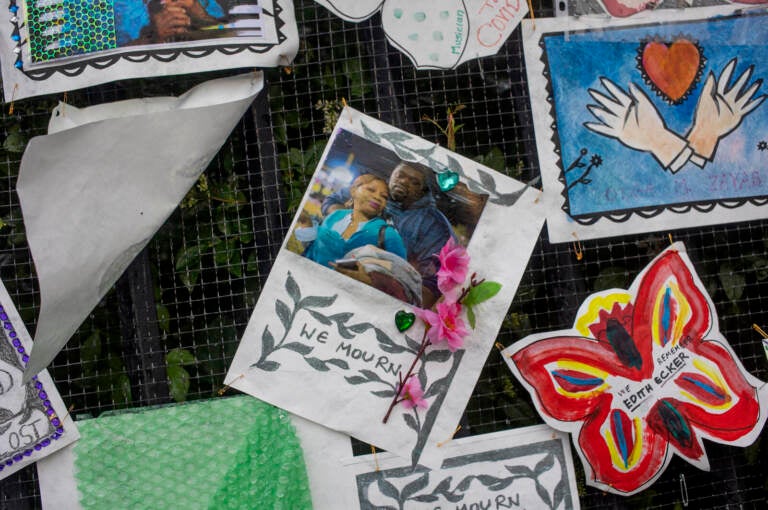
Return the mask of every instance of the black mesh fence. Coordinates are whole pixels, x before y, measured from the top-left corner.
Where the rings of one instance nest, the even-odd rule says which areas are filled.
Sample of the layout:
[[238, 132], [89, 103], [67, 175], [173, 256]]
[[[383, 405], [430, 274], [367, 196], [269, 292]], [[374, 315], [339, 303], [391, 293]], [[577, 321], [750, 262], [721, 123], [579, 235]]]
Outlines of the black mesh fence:
[[[378, 15], [358, 25], [345, 22], [310, 0], [296, 1], [301, 48], [291, 67], [267, 70], [265, 88], [195, 187], [113, 289], [94, 310], [49, 369], [65, 402], [79, 415], [216, 396], [241, 335], [295, 211], [317, 163], [343, 101], [361, 111], [440, 144], [455, 143], [455, 150], [520, 180], [529, 181], [539, 175], [519, 29], [497, 55], [463, 64], [456, 71], [415, 71], [410, 61], [387, 43]], [[570, 244], [549, 244], [546, 229], [541, 234], [497, 341], [506, 346], [528, 334], [570, 327], [581, 302], [593, 291], [629, 285], [637, 273], [673, 239], [684, 242], [701, 278], [713, 296], [722, 331], [750, 373], [768, 380], [768, 362], [753, 324], [768, 326], [768, 221], [752, 222], [582, 242], [583, 258], [578, 260]], [[711, 472], [702, 472], [675, 457], [662, 477], [648, 490], [627, 499], [584, 487], [582, 470], [577, 461], [581, 508], [763, 508], [768, 494], [768, 441], [765, 432], [751, 448], [736, 448], [707, 443]], [[0, 274], [30, 331], [34, 331], [40, 297], [15, 190], [20, 159], [27, 139], [45, 133], [50, 111], [62, 97], [45, 96], [3, 106], [0, 177]], [[493, 349], [465, 412], [461, 434], [472, 435], [540, 423], [528, 396]], [[66, 101], [78, 107], [136, 97], [178, 94], [213, 76], [209, 74], [158, 79], [125, 81], [67, 94]], [[40, 504], [35, 467], [30, 467], [0, 482], [0, 508], [38, 508]], [[450, 142], [434, 123], [444, 126], [450, 109], [463, 127]], [[553, 15], [552, 4], [533, 2], [538, 17]]]

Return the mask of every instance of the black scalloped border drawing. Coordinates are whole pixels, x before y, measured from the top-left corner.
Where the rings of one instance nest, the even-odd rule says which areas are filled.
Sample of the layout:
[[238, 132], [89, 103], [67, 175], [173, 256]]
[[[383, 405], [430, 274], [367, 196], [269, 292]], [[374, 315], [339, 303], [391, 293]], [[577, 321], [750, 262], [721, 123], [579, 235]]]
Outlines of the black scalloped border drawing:
[[[703, 48], [698, 40], [686, 34], [680, 33], [671, 38], [671, 40], [666, 40], [662, 37], [658, 35], [641, 39], [637, 52], [636, 60], [638, 69], [646, 85], [651, 89], [662, 99], [670, 105], [679, 105], [686, 101], [696, 87], [700, 80], [707, 61]], [[696, 47], [700, 55], [699, 64], [695, 76], [685, 93], [677, 101], [671, 98], [655, 84], [648, 75], [643, 65], [643, 55], [645, 48], [649, 43], [654, 42], [663, 44], [669, 48], [673, 44], [680, 40], [686, 40]]]
[[[74, 77], [80, 75], [89, 67], [99, 70], [104, 70], [114, 65], [122, 59], [132, 63], [139, 63], [146, 62], [152, 59], [165, 63], [173, 61], [182, 55], [191, 58], [203, 58], [215, 53], [220, 53], [228, 56], [247, 51], [258, 54], [262, 54], [283, 43], [288, 37], [280, 30], [286, 25], [281, 16], [284, 10], [279, 4], [279, 0], [275, 0], [273, 3], [274, 15], [264, 8], [263, 13], [274, 18], [278, 42], [269, 44], [240, 44], [212, 45], [193, 47], [186, 46], [181, 48], [156, 50], [144, 50], [121, 53], [117, 55], [99, 56], [85, 60], [79, 60], [73, 63], [52, 66], [37, 70], [18, 69], [30, 79], [36, 81], [43, 81], [58, 73], [62, 74], [67, 77]], [[10, 22], [13, 26], [13, 33], [18, 34], [23, 25], [18, 19]], [[17, 7], [16, 0], [11, 0], [11, 7]], [[17, 56], [17, 63], [21, 61], [21, 52]]]
[[[545, 46], [545, 38], [599, 31], [623, 30], [627, 27], [574, 30], [544, 33], [539, 38], [538, 46], [541, 52], [540, 60], [544, 66], [542, 74], [546, 81], [547, 103], [547, 114], [552, 122], [550, 126], [552, 133], [551, 140], [555, 147], [554, 151], [557, 156], [556, 163], [559, 169], [558, 181], [564, 184], [560, 194], [565, 198], [561, 208], [568, 216], [580, 225], [592, 225], [603, 219], [616, 223], [623, 223], [627, 221], [634, 215], [647, 219], [652, 218], [666, 212], [685, 214], [692, 210], [704, 213], [711, 213], [717, 205], [727, 209], [735, 209], [748, 204], [756, 206], [768, 206], [768, 196], [743, 197], [714, 200], [688, 202], [608, 211], [574, 216], [570, 212], [570, 207], [565, 178], [557, 120], [554, 104], [554, 92], [551, 79], [550, 67]], [[721, 17], [720, 19], [731, 19], [756, 16], [767, 17], [768, 13], [741, 13], [734, 15]], [[689, 20], [685, 21], [671, 22], [667, 24], [685, 24], [708, 23], [710, 20]], [[643, 25], [636, 25], [631, 28], [640, 28], [648, 26], [657, 26], [657, 23], [648, 23]]]

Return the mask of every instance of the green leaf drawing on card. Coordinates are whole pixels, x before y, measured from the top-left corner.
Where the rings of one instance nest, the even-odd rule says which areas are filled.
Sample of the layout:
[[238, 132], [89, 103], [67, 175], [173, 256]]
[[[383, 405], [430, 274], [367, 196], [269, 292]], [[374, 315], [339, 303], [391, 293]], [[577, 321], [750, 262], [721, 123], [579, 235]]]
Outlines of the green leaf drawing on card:
[[287, 304], [286, 304], [278, 298], [275, 303], [276, 313], [282, 324], [284, 328], [289, 329], [291, 324], [291, 312]]
[[496, 295], [501, 290], [502, 285], [496, 282], [489, 281], [485, 281], [476, 286], [472, 287], [471, 289], [462, 301], [462, 304], [466, 306], [474, 306], [488, 300]]
[[410, 149], [412, 152], [418, 155], [423, 158], [427, 158], [432, 155], [437, 147], [437, 145], [433, 145], [427, 148], [423, 148], [419, 149], [415, 148]]
[[278, 370], [282, 366], [278, 363], [273, 361], [263, 360], [265, 361], [260, 361], [255, 364], [250, 366], [258, 368], [264, 371], [272, 372]]
[[342, 312], [344, 313], [340, 313], [328, 316], [328, 319], [333, 321], [337, 323], [337, 324], [342, 323], [342, 324], [347, 322], [354, 314], [350, 312]]
[[341, 359], [336, 358], [332, 358], [324, 361], [327, 362], [325, 363], [336, 366], [343, 369], [348, 370], [349, 366], [347, 362]]
[[301, 294], [298, 285], [293, 277], [290, 272], [288, 272], [285, 287], [287, 294], [293, 299], [294, 303], [298, 304], [301, 299]]
[[332, 321], [326, 316], [321, 313], [311, 309], [305, 309], [313, 318], [319, 322], [324, 325], [332, 325]]
[[313, 347], [297, 342], [292, 342], [283, 345], [281, 348], [291, 350], [305, 356], [312, 352]]
[[369, 140], [377, 143], [381, 141], [381, 137], [374, 131], [367, 126], [365, 122], [361, 121], [361, 125], [363, 132], [365, 138]]
[[404, 413], [403, 418], [407, 426], [417, 432], [419, 432], [419, 427], [417, 423], [415, 418], [410, 414], [405, 414]]
[[411, 135], [405, 133], [399, 132], [389, 132], [385, 133], [380, 133], [380, 137], [388, 141], [393, 144], [399, 144], [397, 143], [411, 140]]
[[431, 494], [423, 494], [421, 495], [415, 496], [411, 498], [409, 498], [413, 501], [429, 503], [433, 502], [438, 501], [439, 497], [435, 495]]
[[554, 491], [553, 496], [552, 508], [560, 508], [562, 501], [567, 497], [569, 493], [566, 481], [563, 479], [561, 479], [556, 486]]
[[310, 357], [305, 357], [304, 360], [314, 369], [318, 371], [326, 372], [330, 370], [327, 362], [322, 360], [318, 358]]
[[443, 363], [449, 360], [453, 353], [450, 350], [444, 349], [442, 350], [431, 350], [424, 355], [425, 362], [434, 362]]
[[537, 477], [541, 475], [547, 471], [551, 470], [555, 464], [555, 458], [553, 454], [549, 453], [542, 460], [538, 462], [534, 468], [534, 472]]
[[461, 164], [453, 157], [447, 154], [446, 158], [448, 163], [448, 169], [460, 175], [463, 175], [463, 169]]
[[396, 354], [409, 351], [408, 349], [402, 346], [395, 344], [386, 344], [380, 343], [380, 348], [384, 351], [391, 354]]
[[401, 493], [401, 501], [405, 501], [418, 492], [424, 489], [428, 485], [429, 481], [429, 473], [427, 472], [420, 477], [404, 486]]
[[492, 175], [478, 167], [477, 171], [480, 178], [482, 184], [485, 189], [490, 192], [495, 192], [496, 186], [495, 180]]
[[399, 492], [395, 486], [389, 482], [383, 477], [382, 477], [377, 480], [377, 485], [382, 494], [395, 499], [399, 501], [400, 497]]
[[334, 295], [326, 297], [322, 296], [309, 296], [301, 300], [299, 304], [299, 308], [322, 308], [331, 306], [335, 301], [338, 295]]
[[408, 349], [409, 351], [415, 354], [418, 352], [421, 346], [420, 343], [415, 340], [409, 336], [405, 334], [406, 345], [407, 343]]
[[398, 145], [394, 145], [393, 148], [398, 157], [406, 161], [412, 161], [416, 159], [409, 149], [405, 149]]
[[462, 492], [466, 492], [474, 478], [476, 478], [472, 475], [470, 475], [461, 480], [458, 485], [457, 485], [455, 490], [458, 491]]
[[367, 378], [360, 376], [357, 375], [353, 376], [345, 376], [345, 379], [349, 385], [356, 385], [363, 384], [369, 382], [370, 382]]
[[348, 327], [349, 330], [355, 333], [359, 334], [364, 332], [374, 327], [371, 323], [365, 322], [362, 323], [354, 324]]
[[359, 373], [365, 377], [370, 381], [383, 382], [383, 381], [376, 372], [371, 371], [371, 370], [364, 369], [359, 371]]
[[546, 488], [541, 483], [537, 478], [535, 481], [535, 487], [537, 492], [539, 496], [549, 508], [552, 508], [552, 503], [551, 498]]
[[513, 475], [520, 477], [527, 477], [532, 478], [535, 476], [532, 470], [526, 466], [518, 465], [513, 466], [505, 466], [508, 472], [509, 472]]
[[[275, 345], [275, 341], [273, 336], [271, 332], [269, 331], [269, 327], [266, 325], [262, 335], [262, 351], [267, 353], [271, 353], [274, 349]], [[262, 358], [266, 357], [262, 353]]]
[[387, 390], [372, 391], [371, 394], [378, 397], [385, 398], [391, 398], [395, 396], [395, 392], [396, 391], [387, 389]]

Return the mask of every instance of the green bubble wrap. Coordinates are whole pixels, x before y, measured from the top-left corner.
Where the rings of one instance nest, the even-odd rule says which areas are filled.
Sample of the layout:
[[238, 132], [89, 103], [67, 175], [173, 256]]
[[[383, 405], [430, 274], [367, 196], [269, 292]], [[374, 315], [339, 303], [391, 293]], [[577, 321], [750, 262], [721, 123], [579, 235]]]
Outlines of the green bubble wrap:
[[287, 413], [251, 397], [238, 396], [128, 412], [77, 422], [81, 437], [75, 449], [75, 472], [82, 508], [87, 509], [239, 509], [310, 509], [312, 505], [301, 447]]

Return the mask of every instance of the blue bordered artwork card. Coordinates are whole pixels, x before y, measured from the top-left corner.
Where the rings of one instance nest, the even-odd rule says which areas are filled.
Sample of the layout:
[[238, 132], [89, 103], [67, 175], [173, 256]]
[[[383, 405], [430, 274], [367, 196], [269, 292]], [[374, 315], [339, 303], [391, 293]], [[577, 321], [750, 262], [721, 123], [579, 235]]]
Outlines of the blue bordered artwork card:
[[768, 76], [768, 12], [763, 8], [740, 10], [728, 6], [693, 9], [646, 11], [625, 19], [584, 17], [537, 20], [523, 24], [524, 47], [543, 187], [550, 206], [547, 221], [551, 241], [562, 242], [766, 218], [768, 214], [768, 108], [764, 81]]
[[22, 377], [32, 343], [31, 339], [4, 285], [0, 280], [0, 322], [2, 329], [0, 336], [0, 480], [30, 464], [64, 447], [78, 439], [79, 434], [47, 371], [41, 372], [26, 384], [22, 384]]
[[11, 0], [1, 16], [7, 17], [0, 25], [0, 55], [5, 102], [32, 96], [75, 89], [121, 79], [170, 75], [246, 67], [271, 67], [290, 64], [297, 51], [299, 43], [292, 0]]

